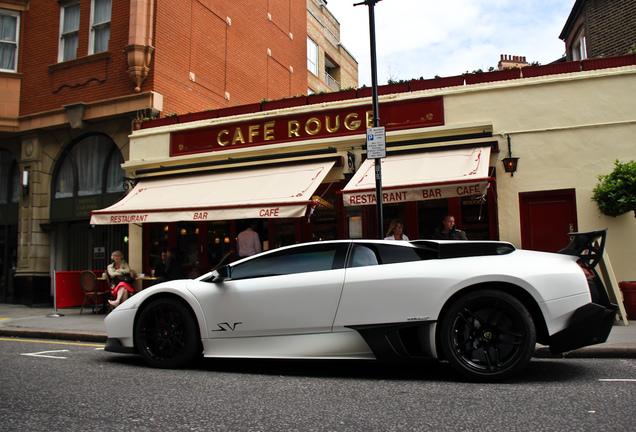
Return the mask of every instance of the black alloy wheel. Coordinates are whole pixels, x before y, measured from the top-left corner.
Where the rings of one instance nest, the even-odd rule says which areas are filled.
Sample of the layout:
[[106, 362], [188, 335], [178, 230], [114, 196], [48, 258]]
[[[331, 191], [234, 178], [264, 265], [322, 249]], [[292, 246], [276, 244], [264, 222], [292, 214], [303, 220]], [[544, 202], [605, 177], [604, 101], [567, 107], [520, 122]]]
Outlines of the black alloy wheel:
[[190, 309], [178, 300], [167, 298], [154, 300], [142, 311], [135, 327], [135, 345], [146, 362], [155, 367], [162, 368], [176, 368], [184, 366], [190, 363], [202, 353], [198, 325]]
[[504, 380], [516, 374], [526, 367], [534, 351], [536, 340], [536, 331], [532, 317], [525, 306], [516, 298], [506, 292], [489, 289], [485, 289], [470, 293], [458, 299], [449, 309], [442, 319], [440, 328], [439, 339], [443, 353], [453, 368], [472, 381], [491, 382]]

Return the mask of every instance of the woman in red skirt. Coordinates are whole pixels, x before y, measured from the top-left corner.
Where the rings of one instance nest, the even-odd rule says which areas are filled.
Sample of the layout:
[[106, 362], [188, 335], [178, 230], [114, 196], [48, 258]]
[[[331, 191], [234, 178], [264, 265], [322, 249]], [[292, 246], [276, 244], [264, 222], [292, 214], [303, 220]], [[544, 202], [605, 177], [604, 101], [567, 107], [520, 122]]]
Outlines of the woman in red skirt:
[[117, 307], [120, 303], [128, 298], [128, 293], [134, 293], [134, 289], [132, 285], [135, 277], [135, 273], [124, 259], [123, 253], [120, 251], [114, 251], [111, 255], [112, 262], [107, 269], [111, 282], [111, 287], [112, 293], [116, 298], [114, 301], [109, 299], [109, 304], [114, 307]]

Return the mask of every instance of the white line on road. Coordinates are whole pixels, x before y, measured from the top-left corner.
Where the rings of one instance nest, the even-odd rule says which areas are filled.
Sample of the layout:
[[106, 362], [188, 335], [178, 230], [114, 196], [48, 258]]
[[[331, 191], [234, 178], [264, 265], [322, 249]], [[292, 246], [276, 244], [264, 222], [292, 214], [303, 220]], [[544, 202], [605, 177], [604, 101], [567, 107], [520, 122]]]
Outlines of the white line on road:
[[599, 379], [599, 381], [604, 382], [636, 382], [636, 379]]
[[49, 358], [62, 359], [66, 359], [66, 357], [60, 356], [48, 355], [46, 354], [54, 353], [69, 352], [69, 350], [52, 350], [50, 351], [45, 351], [33, 353], [22, 353], [21, 355], [25, 356], [42, 357]]

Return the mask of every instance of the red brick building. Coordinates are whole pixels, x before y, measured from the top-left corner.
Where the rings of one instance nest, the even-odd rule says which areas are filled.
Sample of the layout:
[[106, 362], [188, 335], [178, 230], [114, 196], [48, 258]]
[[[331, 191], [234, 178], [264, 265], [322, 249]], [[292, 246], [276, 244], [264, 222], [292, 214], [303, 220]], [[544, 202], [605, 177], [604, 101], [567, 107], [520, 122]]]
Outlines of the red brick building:
[[566, 43], [566, 55], [567, 61], [578, 60], [589, 58], [606, 57], [627, 54], [629, 50], [636, 50], [636, 0], [577, 0], [559, 37]]
[[29, 304], [50, 303], [51, 278], [56, 270], [104, 269], [113, 250], [120, 249], [127, 253], [128, 230], [115, 227], [90, 227], [88, 212], [119, 200], [125, 191], [121, 164], [128, 159], [131, 124], [136, 120], [227, 108], [290, 96], [329, 89], [324, 76], [307, 71], [307, 36], [317, 28], [316, 22], [326, 23], [331, 39], [320, 40], [319, 63], [324, 65], [325, 52], [334, 71], [342, 62], [347, 86], [357, 86], [357, 63], [338, 42], [339, 25], [322, 1], [256, 0], [238, 2], [223, 0], [67, 0], [56, 2], [21, 0], [0, 0], [0, 27], [4, 35], [0, 43], [0, 248], [0, 301]]

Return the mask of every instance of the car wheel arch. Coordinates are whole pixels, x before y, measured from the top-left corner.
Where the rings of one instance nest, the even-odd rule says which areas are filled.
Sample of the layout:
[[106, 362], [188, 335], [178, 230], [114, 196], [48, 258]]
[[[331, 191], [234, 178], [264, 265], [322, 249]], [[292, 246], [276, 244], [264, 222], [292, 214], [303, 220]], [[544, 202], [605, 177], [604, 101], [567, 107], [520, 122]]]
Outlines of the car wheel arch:
[[[469, 293], [485, 289], [495, 290], [505, 292], [513, 296], [521, 302], [528, 310], [534, 321], [537, 338], [537, 342], [543, 344], [548, 344], [549, 336], [545, 319], [537, 302], [532, 295], [522, 288], [516, 285], [505, 282], [484, 282], [466, 287], [456, 292], [450, 297], [446, 301], [440, 311], [437, 321], [438, 323], [442, 321], [449, 308], [460, 298]], [[436, 346], [439, 346], [439, 325], [436, 333]], [[439, 355], [442, 356], [441, 350], [437, 350]]]
[[[202, 323], [202, 319], [203, 315], [201, 310], [199, 314], [193, 309], [192, 305], [184, 298], [174, 293], [163, 292], [146, 298], [138, 307], [135, 316], [133, 324], [133, 329], [135, 329], [139, 319], [144, 309], [154, 302], [155, 300], [166, 299], [171, 299], [179, 302], [188, 309], [198, 324], [199, 340], [200, 340], [206, 328], [204, 319]], [[135, 338], [133, 338], [134, 352], [139, 353], [138, 346], [137, 348]]]

